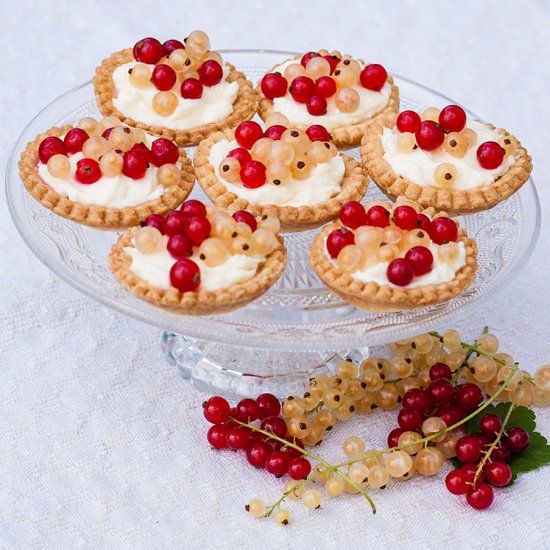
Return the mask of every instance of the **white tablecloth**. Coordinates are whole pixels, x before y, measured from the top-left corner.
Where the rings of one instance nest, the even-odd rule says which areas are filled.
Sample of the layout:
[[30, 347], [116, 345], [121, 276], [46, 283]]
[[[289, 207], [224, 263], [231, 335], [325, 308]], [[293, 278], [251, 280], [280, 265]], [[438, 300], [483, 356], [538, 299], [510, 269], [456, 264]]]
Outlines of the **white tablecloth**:
[[[71, 289], [35, 260], [16, 233], [2, 200], [0, 206], [0, 355], [0, 546], [4, 548], [178, 548], [315, 547], [380, 547], [435, 548], [443, 545], [476, 548], [548, 548], [550, 531], [548, 519], [550, 468], [522, 476], [511, 489], [499, 490], [492, 510], [479, 514], [445, 491], [442, 479], [414, 479], [375, 495], [379, 510], [374, 518], [360, 497], [344, 497], [312, 512], [293, 505], [294, 524], [283, 530], [271, 521], [254, 521], [245, 516], [243, 504], [254, 495], [274, 500], [281, 488], [281, 482], [246, 465], [242, 455], [209, 451], [199, 405], [204, 397], [162, 360], [158, 330], [116, 314]], [[550, 122], [547, 88], [550, 77], [548, 54], [549, 5], [545, 0], [465, 2], [292, 2], [162, 2], [42, 2], [2, 0], [0, 72], [2, 76], [0, 151], [2, 170], [17, 133], [40, 108], [68, 89], [90, 78], [99, 60], [144, 35], [184, 37], [194, 27], [210, 32], [215, 49], [256, 47], [297, 50], [326, 47], [353, 52], [449, 95], [496, 124], [506, 127], [518, 135], [535, 158], [535, 175], [544, 210], [550, 207], [549, 162]], [[544, 222], [540, 243], [527, 267], [491, 306], [469, 318], [467, 334], [472, 336], [486, 324], [490, 324], [526, 369], [550, 361], [548, 333], [550, 242]], [[346, 432], [356, 432], [378, 447], [384, 444], [384, 434], [395, 421], [392, 414], [377, 414], [337, 429], [319, 451], [333, 457]], [[539, 412], [540, 431], [550, 434], [550, 411]]]

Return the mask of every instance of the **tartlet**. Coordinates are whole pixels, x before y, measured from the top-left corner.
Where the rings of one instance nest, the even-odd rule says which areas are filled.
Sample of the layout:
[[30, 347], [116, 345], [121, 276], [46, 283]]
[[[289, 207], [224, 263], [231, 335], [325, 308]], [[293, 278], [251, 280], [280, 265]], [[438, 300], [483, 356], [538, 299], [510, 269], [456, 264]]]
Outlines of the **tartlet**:
[[194, 159], [195, 172], [199, 183], [205, 192], [218, 207], [231, 211], [248, 208], [256, 216], [275, 215], [285, 230], [294, 231], [314, 227], [331, 220], [337, 216], [341, 206], [347, 202], [361, 199], [367, 191], [368, 181], [359, 163], [349, 156], [339, 153], [330, 140], [330, 134], [321, 125], [312, 126], [306, 132], [280, 125], [268, 127], [265, 131], [255, 121], [242, 122], [236, 129], [215, 133], [199, 144]]
[[263, 120], [269, 123], [270, 117], [276, 114], [282, 114], [288, 118], [292, 126], [304, 129], [311, 125], [318, 124], [323, 125], [331, 132], [334, 144], [338, 147], [345, 148], [359, 145], [367, 127], [376, 122], [384, 123], [399, 112], [399, 91], [392, 78], [380, 64], [366, 64], [363, 60], [355, 59], [348, 55], [322, 50], [318, 52], [309, 52], [304, 55], [298, 55], [275, 66], [263, 77], [258, 85], [258, 91], [261, 95], [259, 114]]
[[466, 214], [490, 209], [516, 192], [528, 180], [532, 167], [531, 157], [517, 139], [505, 130], [471, 119], [459, 106], [451, 105], [443, 109], [429, 108], [420, 116], [412, 111], [405, 111], [385, 124], [376, 123], [368, 128], [363, 139], [360, 151], [365, 168], [374, 182], [391, 199], [403, 195], [425, 207], [433, 207], [437, 210], [445, 210], [452, 214]]
[[352, 203], [343, 207], [339, 221], [324, 227], [314, 240], [310, 248], [310, 262], [315, 272], [326, 286], [345, 301], [359, 308], [375, 312], [403, 311], [444, 302], [463, 293], [475, 279], [477, 268], [477, 245], [456, 222], [447, 217], [445, 213], [436, 214], [433, 208], [420, 211], [413, 202], [400, 197], [395, 205], [374, 201], [364, 207], [358, 203]]
[[193, 31], [185, 41], [185, 45], [177, 40], [169, 40], [162, 44], [154, 38], [146, 38], [138, 41], [134, 47], [119, 51], [106, 58], [96, 70], [93, 82], [98, 108], [105, 116], [112, 115], [121, 119], [124, 123], [176, 141], [180, 146], [195, 145], [213, 132], [236, 126], [240, 122], [251, 118], [256, 113], [259, 98], [251, 83], [233, 65], [224, 62], [219, 54], [210, 50], [210, 42], [206, 34], [200, 31]]
[[232, 217], [220, 210], [206, 206], [197, 200], [185, 201], [179, 210], [170, 213], [165, 217], [151, 216], [143, 227], [133, 227], [120, 236], [109, 254], [109, 265], [115, 277], [120, 284], [139, 298], [159, 307], [188, 315], [208, 315], [228, 312], [246, 305], [267, 291], [284, 272], [287, 255], [282, 239], [278, 234], [278, 224], [275, 218], [260, 220], [247, 211], [240, 211]]
[[[153, 213], [164, 214], [172, 210], [187, 198], [193, 187], [195, 178], [191, 161], [183, 150], [165, 138], [157, 138], [142, 131], [123, 126], [117, 118], [109, 117], [100, 122], [88, 117], [81, 120], [76, 126], [68, 125], [52, 128], [28, 143], [19, 160], [19, 172], [26, 189], [41, 204], [55, 213], [76, 222], [101, 229], [122, 229], [139, 223]], [[152, 158], [152, 151], [148, 148], [155, 142], [156, 157]]]

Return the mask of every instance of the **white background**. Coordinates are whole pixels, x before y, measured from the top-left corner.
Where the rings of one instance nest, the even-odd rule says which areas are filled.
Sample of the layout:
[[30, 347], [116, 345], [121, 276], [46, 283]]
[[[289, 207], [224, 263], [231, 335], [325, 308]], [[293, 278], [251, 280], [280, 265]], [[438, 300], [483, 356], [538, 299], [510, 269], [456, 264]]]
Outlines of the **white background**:
[[[250, 521], [242, 507], [253, 495], [275, 500], [282, 483], [247, 466], [241, 456], [209, 451], [199, 405], [203, 399], [165, 363], [159, 351], [157, 330], [115, 314], [68, 287], [35, 260], [18, 236], [1, 199], [0, 212], [0, 546], [7, 548], [176, 548], [306, 547], [381, 547], [434, 548], [443, 546], [547, 548], [550, 468], [523, 476], [512, 488], [498, 491], [492, 510], [478, 514], [444, 490], [442, 477], [395, 484], [376, 496], [379, 512], [374, 518], [360, 497], [345, 497], [311, 513], [294, 504], [292, 525], [283, 530], [271, 521]], [[550, 204], [549, 107], [547, 88], [550, 78], [548, 36], [550, 5], [545, 1], [372, 1], [342, 2], [281, 0], [270, 2], [157, 2], [151, 1], [41, 2], [0, 0], [0, 58], [2, 122], [0, 160], [2, 171], [17, 134], [37, 111], [68, 89], [90, 78], [100, 59], [146, 35], [182, 38], [197, 27], [210, 33], [214, 48], [338, 49], [385, 65], [391, 71], [413, 78], [456, 99], [490, 121], [515, 133], [531, 152], [544, 212]], [[510, 351], [530, 370], [550, 359], [548, 320], [550, 269], [548, 223], [544, 221], [539, 247], [521, 275], [486, 309], [469, 319], [467, 334], [472, 337], [485, 323], [494, 328]], [[394, 419], [389, 413], [341, 427], [319, 451], [331, 456], [348, 431], [359, 433], [372, 445], [381, 446]], [[550, 435], [550, 412], [539, 412], [540, 431]]]

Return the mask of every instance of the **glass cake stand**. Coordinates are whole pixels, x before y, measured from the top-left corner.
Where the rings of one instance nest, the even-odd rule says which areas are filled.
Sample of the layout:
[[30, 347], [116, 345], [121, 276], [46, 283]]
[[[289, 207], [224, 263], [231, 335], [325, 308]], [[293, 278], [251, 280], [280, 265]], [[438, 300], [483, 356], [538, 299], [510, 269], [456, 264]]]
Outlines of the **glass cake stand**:
[[[162, 345], [166, 357], [187, 378], [192, 378], [198, 389], [244, 395], [268, 391], [281, 395], [299, 392], [312, 373], [329, 369], [346, 355], [358, 360], [367, 356], [369, 347], [413, 336], [431, 329], [450, 326], [459, 319], [483, 308], [528, 260], [538, 237], [540, 226], [540, 206], [534, 183], [530, 179], [518, 193], [491, 210], [462, 218], [461, 222], [479, 245], [479, 271], [476, 281], [465, 293], [446, 303], [400, 313], [370, 313], [346, 304], [319, 281], [308, 263], [308, 249], [317, 229], [284, 235], [288, 253], [288, 264], [282, 278], [264, 295], [248, 306], [232, 313], [205, 317], [184, 316], [158, 308], [136, 298], [116, 282], [108, 267], [107, 254], [117, 235], [113, 232], [95, 230], [57, 216], [34, 200], [26, 191], [18, 175], [17, 162], [26, 143], [50, 127], [76, 121], [85, 116], [98, 116], [91, 82], [87, 82], [59, 97], [39, 113], [23, 131], [13, 149], [6, 174], [7, 201], [14, 223], [32, 252], [52, 271], [83, 293], [118, 311], [163, 330]], [[257, 50], [226, 50], [223, 55], [254, 81], [276, 64], [293, 54], [289, 52]], [[406, 78], [394, 76], [401, 93], [401, 108], [421, 110], [430, 105], [441, 106], [456, 102]], [[372, 181], [365, 200], [383, 197]], [[197, 184], [191, 197], [207, 200]], [[359, 159], [358, 149], [348, 152]]]

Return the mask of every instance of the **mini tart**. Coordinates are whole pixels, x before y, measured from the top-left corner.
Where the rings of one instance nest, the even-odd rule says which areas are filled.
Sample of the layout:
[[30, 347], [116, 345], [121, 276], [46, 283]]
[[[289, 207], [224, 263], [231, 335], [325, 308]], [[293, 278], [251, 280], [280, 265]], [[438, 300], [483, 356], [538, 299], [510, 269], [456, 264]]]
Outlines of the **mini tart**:
[[132, 240], [140, 228], [134, 227], [121, 235], [113, 246], [108, 258], [111, 271], [120, 284], [139, 298], [159, 307], [188, 315], [210, 315], [228, 312], [243, 307], [263, 294], [277, 281], [284, 271], [287, 259], [287, 252], [282, 240], [279, 236], [280, 247], [268, 255], [255, 276], [248, 280], [219, 290], [201, 290], [186, 292], [181, 292], [175, 288], [166, 289], [152, 286], [146, 281], [136, 275], [130, 268], [133, 259], [124, 251], [125, 247], [133, 247]]
[[[332, 138], [332, 142], [339, 148], [351, 148], [359, 145], [368, 127], [375, 123], [387, 124], [389, 121], [394, 120], [399, 111], [399, 88], [395, 85], [392, 77], [388, 74], [387, 81], [391, 86], [391, 92], [388, 103], [384, 109], [372, 117], [359, 124], [344, 126], [329, 130]], [[258, 114], [265, 122], [276, 112], [273, 107], [273, 100], [266, 98], [261, 92], [260, 84], [258, 84], [257, 89], [260, 98], [258, 110]], [[302, 55], [297, 54], [293, 59], [299, 63]], [[280, 64], [271, 68], [268, 73], [274, 72]], [[293, 126], [297, 126], [294, 121], [290, 121]], [[306, 129], [306, 125], [301, 129]]]
[[[492, 183], [465, 190], [453, 190], [436, 188], [430, 185], [423, 186], [402, 177], [393, 171], [388, 162], [383, 158], [385, 153], [381, 139], [385, 126], [392, 129], [395, 125], [396, 117], [387, 120], [385, 125], [381, 123], [374, 124], [368, 128], [362, 140], [360, 150], [362, 162], [370, 177], [380, 189], [386, 195], [392, 200], [401, 195], [415, 201], [423, 207], [433, 207], [437, 210], [445, 210], [452, 215], [469, 214], [490, 209], [516, 192], [528, 179], [532, 170], [532, 160], [525, 148], [516, 139], [518, 146], [515, 152], [515, 161], [512, 166]], [[502, 130], [502, 137], [511, 136], [507, 131]], [[495, 126], [487, 124], [490, 129], [495, 130]]]
[[183, 130], [176, 130], [159, 126], [150, 126], [134, 120], [118, 110], [113, 104], [113, 98], [116, 94], [116, 89], [112, 77], [114, 70], [119, 66], [134, 60], [132, 48], [128, 48], [113, 54], [102, 61], [101, 65], [97, 67], [93, 81], [97, 104], [100, 111], [104, 116], [113, 115], [129, 126], [137, 127], [153, 134], [165, 137], [174, 141], [181, 146], [196, 145], [203, 139], [213, 132], [233, 127], [242, 121], [252, 118], [257, 111], [259, 98], [251, 83], [247, 80], [245, 75], [229, 63], [230, 72], [227, 78], [229, 82], [238, 82], [239, 86], [238, 94], [233, 104], [233, 110], [231, 114], [222, 120]]
[[302, 230], [318, 226], [335, 218], [343, 204], [350, 201], [359, 200], [365, 195], [368, 185], [368, 181], [359, 162], [347, 155], [342, 155], [345, 165], [344, 177], [341, 183], [341, 191], [335, 196], [326, 201], [308, 206], [295, 207], [291, 206], [263, 205], [251, 203], [228, 190], [222, 181], [216, 176], [214, 168], [209, 161], [211, 146], [223, 139], [234, 140], [234, 130], [226, 130], [212, 135], [200, 143], [195, 153], [193, 162], [197, 179], [201, 187], [217, 207], [230, 211], [247, 210], [258, 216], [270, 215], [278, 217], [284, 230]]
[[[398, 312], [445, 302], [463, 293], [475, 279], [477, 271], [477, 246], [475, 240], [467, 236], [465, 230], [459, 227], [457, 243], [462, 242], [465, 248], [466, 256], [466, 264], [459, 269], [452, 281], [446, 283], [432, 284], [411, 288], [380, 285], [375, 282], [362, 282], [343, 272], [329, 258], [326, 253], [326, 239], [333, 230], [343, 227], [342, 222], [338, 221], [330, 225], [325, 226], [315, 238], [310, 248], [309, 259], [312, 266], [317, 275], [327, 287], [345, 301], [359, 308], [374, 312]], [[420, 212], [430, 217], [434, 216], [435, 210], [431, 208]]]
[[88, 204], [73, 201], [58, 193], [39, 176], [37, 168], [39, 160], [38, 153], [38, 148], [42, 140], [49, 136], [61, 137], [74, 127], [69, 124], [62, 127], [55, 127], [37, 136], [33, 141], [28, 143], [20, 158], [19, 165], [20, 176], [28, 192], [41, 204], [55, 213], [72, 221], [101, 229], [115, 230], [130, 227], [138, 224], [152, 213], [164, 214], [172, 210], [185, 200], [192, 190], [194, 183], [194, 175], [192, 163], [183, 149], [180, 149], [180, 156], [178, 161], [181, 165], [180, 178], [178, 183], [167, 188], [163, 195], [156, 199], [133, 206], [118, 208]]

